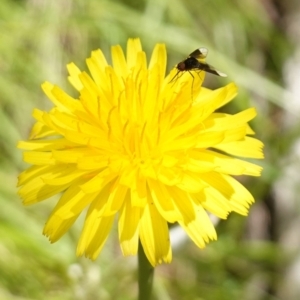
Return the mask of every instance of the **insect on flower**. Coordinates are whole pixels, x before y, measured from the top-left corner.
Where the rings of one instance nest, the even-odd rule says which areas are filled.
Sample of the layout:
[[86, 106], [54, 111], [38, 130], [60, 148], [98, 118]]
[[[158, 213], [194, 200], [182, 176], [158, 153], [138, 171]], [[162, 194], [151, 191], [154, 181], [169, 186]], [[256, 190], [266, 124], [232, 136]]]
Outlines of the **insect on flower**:
[[197, 49], [190, 54], [186, 59], [178, 63], [175, 68], [178, 70], [177, 72], [170, 82], [172, 82], [175, 80], [185, 72], [189, 72], [194, 79], [193, 73], [192, 75], [191, 71], [194, 71], [199, 72], [203, 71], [216, 75], [223, 77], [227, 77], [227, 75], [217, 70], [212, 66], [208, 64], [204, 61], [207, 56], [208, 51], [206, 48], [202, 47], [202, 48]]

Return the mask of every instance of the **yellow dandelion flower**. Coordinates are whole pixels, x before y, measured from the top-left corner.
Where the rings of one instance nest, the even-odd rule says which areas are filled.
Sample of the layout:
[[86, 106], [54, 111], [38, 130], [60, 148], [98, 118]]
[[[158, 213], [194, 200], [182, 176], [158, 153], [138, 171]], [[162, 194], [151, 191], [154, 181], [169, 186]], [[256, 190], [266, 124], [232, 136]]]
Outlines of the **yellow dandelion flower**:
[[60, 198], [45, 226], [44, 233], [54, 243], [71, 227], [83, 210], [87, 208], [86, 217], [76, 253], [94, 259], [98, 256], [110, 232], [114, 219], [117, 214], [120, 246], [124, 255], [137, 255], [139, 240], [150, 263], [154, 266], [163, 262], [170, 262], [172, 257], [169, 235], [168, 223], [178, 222], [198, 247], [202, 248], [211, 240], [216, 240], [216, 233], [207, 212], [224, 219], [233, 211], [245, 216], [254, 198], [232, 175], [260, 176], [261, 167], [236, 157], [263, 158], [262, 143], [251, 136], [253, 132], [247, 123], [256, 116], [255, 108], [250, 108], [234, 115], [214, 112], [237, 95], [237, 87], [232, 83], [215, 91], [201, 87], [203, 76], [194, 76], [194, 81], [188, 73], [184, 74], [173, 83], [169, 83], [177, 70], [173, 70], [165, 79], [166, 51], [164, 44], [156, 44], [149, 65], [139, 39], [128, 39], [126, 59], [120, 46], [112, 47], [112, 67], [108, 64], [101, 50], [93, 51], [90, 58], [86, 60], [91, 76], [72, 63], [68, 65], [69, 81], [79, 93], [79, 99], [72, 98], [57, 86], [47, 82], [42, 85], [43, 90], [55, 106], [49, 111], [34, 110], [33, 116], [36, 120], [28, 141], [19, 142], [18, 147], [24, 150], [24, 161], [32, 165], [19, 176], [19, 194], [25, 205], [36, 203], [61, 193]]

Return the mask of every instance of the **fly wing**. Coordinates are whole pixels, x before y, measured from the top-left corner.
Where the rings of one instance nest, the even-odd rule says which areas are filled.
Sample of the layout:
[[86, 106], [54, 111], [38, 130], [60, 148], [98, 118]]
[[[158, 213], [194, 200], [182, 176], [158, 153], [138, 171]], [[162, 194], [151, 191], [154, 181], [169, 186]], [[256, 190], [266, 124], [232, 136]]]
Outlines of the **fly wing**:
[[223, 77], [227, 77], [227, 74], [224, 73], [219, 71], [212, 66], [206, 63], [201, 63], [200, 69], [204, 70], [206, 72], [216, 75]]
[[197, 49], [190, 54], [189, 57], [193, 57], [198, 60], [198, 61], [204, 63], [205, 61], [206, 56], [207, 58], [208, 50], [206, 48], [202, 47], [202, 48]]

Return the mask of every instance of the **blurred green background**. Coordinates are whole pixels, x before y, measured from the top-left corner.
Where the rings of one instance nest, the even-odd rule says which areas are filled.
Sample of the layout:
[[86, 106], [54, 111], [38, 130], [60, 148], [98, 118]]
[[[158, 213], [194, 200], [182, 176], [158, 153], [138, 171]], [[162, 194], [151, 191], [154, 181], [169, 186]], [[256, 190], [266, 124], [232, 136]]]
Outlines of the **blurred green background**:
[[249, 300], [300, 299], [300, 212], [299, 189], [300, 123], [300, 2], [296, 0], [222, 0], [121, 0], [117, 1], [89, 0], [47, 0], [0, 0], [0, 7], [0, 180], [0, 299], [136, 299], [137, 289], [136, 258], [123, 258], [120, 252], [115, 228], [99, 258], [94, 262], [75, 256], [76, 246], [81, 227], [82, 219], [58, 242], [51, 245], [42, 234], [43, 226], [55, 203], [55, 198], [31, 207], [23, 207], [15, 188], [17, 175], [27, 166], [22, 162], [21, 152], [15, 148], [18, 140], [27, 139], [33, 120], [31, 116], [33, 108], [48, 109], [51, 105], [40, 89], [40, 84], [47, 79], [76, 95], [67, 82], [65, 65], [72, 61], [85, 70], [85, 60], [93, 49], [101, 48], [110, 61], [110, 45], [120, 44], [124, 48], [129, 37], [140, 37], [148, 58], [156, 42], [167, 44], [169, 70], [196, 48], [205, 47], [209, 49], [208, 62], [229, 75], [226, 79], [208, 75], [203, 85], [215, 88], [232, 81], [239, 85], [239, 96], [225, 109], [235, 112], [253, 105], [258, 109], [258, 116], [252, 124], [259, 138], [265, 143], [265, 160], [258, 163], [265, 167], [261, 178], [240, 178], [256, 199], [247, 219], [234, 214], [217, 225], [218, 241], [210, 244], [203, 250], [199, 250], [189, 239], [181, 239], [179, 234], [174, 233], [176, 244], [173, 249], [173, 260], [171, 264], [160, 266], [156, 269], [153, 294], [153, 299], [198, 300]]

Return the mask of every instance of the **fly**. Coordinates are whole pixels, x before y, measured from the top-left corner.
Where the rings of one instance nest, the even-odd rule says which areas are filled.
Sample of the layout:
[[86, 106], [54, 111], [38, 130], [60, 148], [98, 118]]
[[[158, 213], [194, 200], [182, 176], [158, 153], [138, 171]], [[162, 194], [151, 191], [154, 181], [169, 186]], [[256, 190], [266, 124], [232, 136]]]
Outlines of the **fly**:
[[180, 62], [176, 65], [177, 72], [170, 82], [171, 82], [181, 75], [181, 72], [189, 72], [193, 78], [194, 77], [191, 72], [193, 71], [199, 72], [203, 71], [219, 76], [223, 77], [227, 77], [227, 75], [217, 70], [212, 66], [208, 64], [204, 61], [207, 56], [208, 51], [206, 48], [202, 47], [202, 48], [197, 49], [190, 54], [186, 59]]

